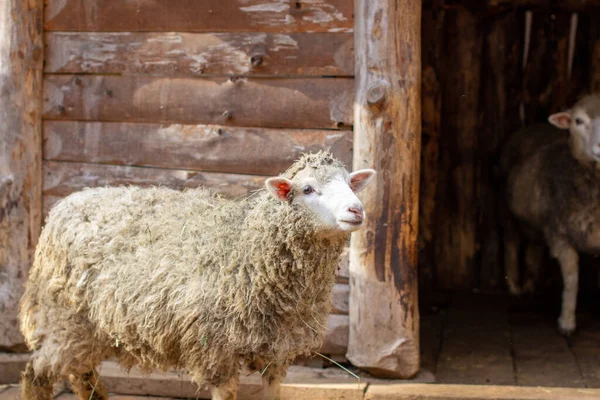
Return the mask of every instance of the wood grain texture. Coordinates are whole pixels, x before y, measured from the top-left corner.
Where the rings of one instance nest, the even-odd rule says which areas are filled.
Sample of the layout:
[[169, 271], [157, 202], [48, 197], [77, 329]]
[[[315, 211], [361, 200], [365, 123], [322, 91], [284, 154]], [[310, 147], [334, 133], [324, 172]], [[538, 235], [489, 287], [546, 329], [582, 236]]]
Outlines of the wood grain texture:
[[421, 138], [421, 1], [357, 0], [356, 5], [355, 47], [357, 58], [355, 73], [357, 82], [355, 108], [354, 169], [373, 168], [378, 171], [377, 180], [361, 193], [367, 217], [365, 226], [352, 236], [350, 260], [350, 336], [347, 357], [355, 366], [381, 377], [407, 378], [415, 376], [419, 369], [419, 325], [417, 269], [418, 200], [419, 194]]
[[[164, 396], [179, 398], [210, 398], [210, 392], [205, 388], [200, 388], [193, 382], [187, 374], [180, 371], [170, 371], [166, 373], [152, 373], [148, 375], [142, 375], [137, 368], [132, 369], [129, 373], [125, 373], [114, 361], [105, 361], [99, 369], [100, 377], [109, 392], [122, 394]], [[282, 386], [282, 398], [289, 399], [305, 400], [324, 399], [360, 399], [367, 383], [358, 384], [356, 379], [338, 368], [319, 369], [296, 366], [291, 366]], [[240, 378], [240, 388], [238, 398], [242, 400], [263, 400], [263, 395], [261, 378], [259, 372], [248, 376], [242, 374]]]
[[247, 196], [255, 190], [263, 188], [265, 177], [248, 175], [241, 175], [203, 172], [184, 170], [148, 168], [64, 162], [44, 161], [43, 166], [43, 207], [45, 216], [56, 201], [72, 193], [88, 187], [135, 185], [143, 187], [156, 186], [160, 185], [176, 189], [191, 188], [201, 186], [209, 187], [226, 196], [235, 198]]
[[49, 32], [45, 37], [46, 50], [45, 73], [151, 74], [170, 75], [190, 75], [195, 76], [215, 74], [248, 75], [352, 76], [354, 67], [353, 38], [352, 33], [303, 33], [299, 34], [241, 33], [177, 33], [173, 32], [155, 33], [118, 32], [104, 33]]
[[328, 316], [327, 325], [327, 330], [320, 352], [326, 355], [345, 355], [347, 351], [348, 347], [349, 317], [346, 315], [340, 315], [332, 314]]
[[532, 10], [551, 11], [592, 12], [600, 10], [600, 4], [593, 1], [585, 0], [480, 0], [476, 1], [470, 0], [442, 0], [441, 4], [436, 4], [437, 0], [424, 0], [424, 7], [430, 7], [434, 5], [438, 7], [455, 10], [466, 10], [478, 12], [484, 14], [498, 14], [504, 11], [523, 10]]
[[[485, 26], [485, 34], [481, 62], [482, 74], [480, 93], [481, 102], [479, 119], [480, 127], [474, 132], [477, 136], [476, 195], [476, 202], [478, 209], [477, 229], [478, 253], [474, 274], [476, 287], [486, 291], [499, 291], [505, 288], [506, 275], [502, 261], [502, 249], [503, 225], [506, 215], [510, 215], [503, 186], [503, 179], [498, 177], [497, 170], [498, 156], [507, 138], [521, 127], [518, 117], [519, 112], [522, 66], [523, 43], [524, 13], [512, 12], [490, 20]], [[460, 191], [461, 187], [454, 188]]]
[[401, 384], [377, 385], [369, 385], [364, 400], [559, 400], [594, 400], [600, 397], [600, 390], [596, 389], [557, 388], [535, 387], [525, 387], [498, 385], [483, 385], [427, 384]]
[[44, 82], [44, 116], [47, 119], [177, 123], [183, 124], [195, 123], [282, 128], [334, 128], [352, 124], [352, 111], [354, 81], [350, 79], [282, 79], [210, 78], [174, 78], [131, 76], [98, 76], [46, 75]]
[[275, 176], [284, 171], [305, 152], [328, 150], [350, 167], [352, 159], [352, 131], [314, 130], [285, 130], [254, 128], [242, 128], [208, 125], [111, 123], [62, 121], [45, 121], [44, 126], [44, 158], [48, 160], [159, 167], [181, 169]]
[[19, 352], [25, 349], [24, 340], [19, 330], [18, 316], [18, 303], [21, 296], [24, 282], [28, 275], [41, 225], [41, 119], [42, 109], [41, 104], [43, 49], [41, 20], [43, 9], [43, 0], [20, 1], [16, 0], [5, 0], [0, 7], [0, 348]]
[[46, 31], [156, 31], [225, 32], [242, 32], [255, 31], [284, 33], [295, 32], [351, 32], [353, 27], [353, 2], [348, 0], [310, 0], [305, 1], [273, 0], [233, 0], [229, 1], [213, 0], [140, 0], [123, 2], [118, 0], [47, 0], [44, 19]]
[[589, 80], [589, 90], [592, 92], [600, 92], [600, 14], [592, 14], [588, 16], [589, 20], [589, 27], [588, 31], [589, 39], [589, 46], [587, 50], [588, 54], [590, 54], [590, 69], [588, 78]]
[[444, 63], [441, 56], [444, 43], [444, 21], [445, 13], [443, 9], [438, 8], [434, 10], [423, 8], [422, 25], [422, 42], [423, 56], [422, 79], [422, 138], [419, 206], [419, 287], [425, 298], [421, 297], [421, 304], [428, 301], [427, 296], [433, 289], [435, 275], [434, 248], [435, 215], [439, 168], [440, 138], [441, 133], [442, 85], [444, 69]]
[[349, 295], [350, 289], [348, 284], [336, 283], [333, 288], [332, 293], [332, 308], [331, 313], [335, 314], [348, 315], [348, 307]]
[[477, 211], [476, 184], [480, 94], [482, 37], [481, 26], [475, 15], [467, 11], [446, 12], [446, 41], [444, 58], [454, 57], [455, 61], [445, 71], [445, 81], [443, 92], [442, 118], [444, 125], [444, 130], [441, 136], [440, 146], [443, 150], [440, 156], [440, 168], [438, 194], [436, 216], [435, 248], [436, 282], [437, 289], [463, 289], [472, 287], [475, 281], [477, 242], [476, 237], [478, 216]]

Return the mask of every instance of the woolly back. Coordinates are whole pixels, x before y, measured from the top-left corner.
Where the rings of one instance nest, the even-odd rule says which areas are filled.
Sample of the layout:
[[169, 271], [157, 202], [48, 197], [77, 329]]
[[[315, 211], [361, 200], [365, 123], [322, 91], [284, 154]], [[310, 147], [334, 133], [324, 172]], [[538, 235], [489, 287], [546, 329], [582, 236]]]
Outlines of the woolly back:
[[312, 168], [314, 170], [315, 176], [319, 181], [325, 181], [330, 177], [342, 171], [345, 171], [345, 166], [329, 152], [325, 151], [320, 151], [316, 153], [305, 154], [298, 160], [291, 165], [291, 166], [281, 175], [289, 179], [293, 179], [298, 173], [308, 167]]

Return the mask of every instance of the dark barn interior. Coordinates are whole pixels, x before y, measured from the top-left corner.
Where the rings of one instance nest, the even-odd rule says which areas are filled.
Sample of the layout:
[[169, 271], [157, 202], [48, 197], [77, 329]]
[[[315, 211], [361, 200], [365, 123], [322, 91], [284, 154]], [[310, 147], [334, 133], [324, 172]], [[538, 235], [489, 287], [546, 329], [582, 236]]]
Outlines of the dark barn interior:
[[597, 258], [583, 255], [581, 262], [577, 333], [566, 340], [556, 331], [556, 319], [559, 313], [562, 283], [558, 264], [546, 255], [533, 293], [509, 297], [505, 277], [502, 221], [506, 202], [501, 190], [502, 180], [496, 175], [496, 165], [501, 148], [511, 133], [532, 123], [545, 122], [550, 114], [567, 108], [583, 95], [600, 89], [600, 14], [580, 2], [493, 1], [487, 2], [451, 1], [429, 1], [423, 11], [423, 109], [419, 257], [419, 277], [424, 365], [428, 363], [440, 382], [589, 387], [600, 387], [600, 319]]

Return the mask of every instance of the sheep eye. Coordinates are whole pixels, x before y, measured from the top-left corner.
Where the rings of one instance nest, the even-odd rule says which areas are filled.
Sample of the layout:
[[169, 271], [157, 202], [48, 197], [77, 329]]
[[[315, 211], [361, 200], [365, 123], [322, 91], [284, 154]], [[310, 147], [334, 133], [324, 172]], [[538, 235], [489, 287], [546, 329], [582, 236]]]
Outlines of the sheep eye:
[[315, 191], [314, 190], [311, 185], [307, 185], [303, 187], [303, 193], [306, 195], [310, 194]]
[[584, 122], [583, 121], [581, 118], [576, 118], [575, 121], [576, 125], [583, 125]]

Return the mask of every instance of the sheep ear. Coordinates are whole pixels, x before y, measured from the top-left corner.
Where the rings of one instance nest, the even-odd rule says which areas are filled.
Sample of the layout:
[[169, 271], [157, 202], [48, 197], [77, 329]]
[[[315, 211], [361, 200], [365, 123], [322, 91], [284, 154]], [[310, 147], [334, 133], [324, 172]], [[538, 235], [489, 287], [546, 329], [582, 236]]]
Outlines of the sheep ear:
[[293, 187], [293, 183], [288, 179], [281, 177], [274, 177], [266, 180], [265, 183], [266, 187], [271, 195], [276, 199], [280, 201], [288, 201], [288, 197], [291, 192]]
[[570, 111], [563, 111], [565, 112], [561, 112], [553, 114], [549, 116], [548, 120], [550, 123], [558, 128], [563, 129], [569, 129], [570, 125], [571, 119]]
[[376, 174], [376, 171], [372, 169], [365, 169], [359, 170], [354, 172], [349, 175], [349, 186], [355, 193], [359, 192], [363, 189], [372, 181]]

